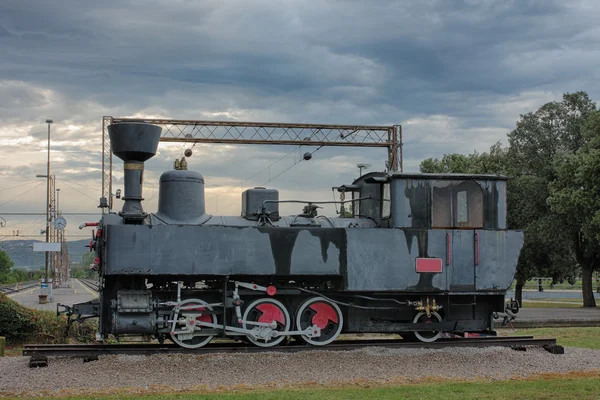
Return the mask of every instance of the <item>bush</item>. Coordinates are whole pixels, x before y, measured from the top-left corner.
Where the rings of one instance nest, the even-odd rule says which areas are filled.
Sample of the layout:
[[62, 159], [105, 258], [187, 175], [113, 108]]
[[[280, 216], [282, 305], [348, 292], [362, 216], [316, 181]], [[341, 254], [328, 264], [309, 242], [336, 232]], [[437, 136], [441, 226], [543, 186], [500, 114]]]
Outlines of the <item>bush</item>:
[[97, 322], [93, 321], [86, 321], [80, 324], [75, 323], [71, 326], [68, 337], [65, 337], [65, 333], [67, 318], [61, 315], [57, 317], [55, 312], [34, 310], [21, 305], [0, 292], [0, 336], [6, 337], [7, 345], [14, 345], [26, 343], [49, 344], [72, 342], [91, 342], [95, 337], [95, 333], [97, 329]]

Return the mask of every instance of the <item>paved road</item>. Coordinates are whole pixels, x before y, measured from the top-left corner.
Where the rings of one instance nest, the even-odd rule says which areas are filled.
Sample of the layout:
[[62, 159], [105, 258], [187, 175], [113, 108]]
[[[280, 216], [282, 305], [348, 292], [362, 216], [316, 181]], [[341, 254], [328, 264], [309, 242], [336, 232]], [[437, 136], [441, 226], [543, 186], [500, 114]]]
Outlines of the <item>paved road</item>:
[[8, 295], [15, 301], [30, 308], [54, 311], [56, 310], [56, 303], [71, 305], [75, 303], [85, 302], [98, 297], [98, 294], [81, 283], [79, 280], [72, 279], [62, 285], [64, 287], [56, 288], [54, 290], [54, 303], [39, 304], [39, 299], [40, 287]]
[[[551, 327], [600, 326], [600, 307], [594, 308], [521, 308], [516, 319], [512, 322], [513, 328]], [[496, 320], [496, 328], [500, 327], [501, 320]]]
[[528, 320], [543, 320], [554, 319], [561, 320], [559, 319], [574, 320], [600, 320], [600, 308], [596, 306], [595, 310], [594, 308], [522, 308], [517, 315], [517, 319]]
[[[553, 290], [547, 289], [542, 292], [535, 290], [523, 290], [522, 295], [524, 300], [554, 299], [582, 299], [582, 294], [580, 290]], [[506, 293], [506, 298], [515, 298], [515, 291], [510, 291]], [[594, 291], [594, 295], [597, 301], [600, 301], [600, 293]]]

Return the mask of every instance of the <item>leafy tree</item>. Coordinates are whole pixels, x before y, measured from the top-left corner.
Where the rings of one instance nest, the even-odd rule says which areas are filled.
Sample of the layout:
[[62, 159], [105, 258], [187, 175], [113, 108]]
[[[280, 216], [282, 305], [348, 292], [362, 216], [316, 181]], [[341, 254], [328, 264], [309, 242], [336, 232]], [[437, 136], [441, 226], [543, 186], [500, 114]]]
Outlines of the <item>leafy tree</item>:
[[445, 154], [442, 159], [432, 158], [427, 159], [421, 162], [420, 167], [420, 171], [424, 173], [461, 173], [484, 174], [507, 174], [507, 152], [502, 146], [500, 142], [491, 146], [489, 153], [485, 152], [481, 154], [475, 151], [474, 153], [469, 155], [455, 154]]
[[544, 105], [536, 111], [522, 115], [515, 128], [509, 135], [509, 150], [514, 170], [524, 175], [532, 175], [545, 179], [549, 184], [556, 176], [556, 157], [562, 154], [572, 154], [579, 150], [585, 142], [581, 129], [586, 119], [595, 109], [595, 105], [585, 92], [565, 93], [561, 102], [551, 102]]
[[91, 252], [83, 253], [82, 259], [81, 266], [77, 267], [72, 267], [70, 273], [70, 277], [77, 279], [90, 279], [98, 277], [98, 273], [90, 268], [90, 264], [94, 263], [95, 253]]
[[427, 159], [421, 162], [420, 167], [421, 172], [426, 173], [470, 173], [474, 167], [472, 159], [474, 155], [468, 156], [460, 154], [445, 154], [442, 159], [432, 158]]
[[[551, 276], [555, 282], [571, 278], [578, 272], [577, 264], [583, 268], [584, 260], [590, 263], [593, 258], [592, 244], [586, 236], [582, 234], [581, 221], [567, 215], [568, 210], [566, 206], [570, 195], [563, 192], [560, 202], [557, 195], [568, 186], [575, 184], [568, 176], [575, 169], [573, 156], [579, 153], [590, 139], [591, 134], [585, 133], [583, 128], [589, 118], [596, 113], [596, 107], [585, 92], [565, 93], [561, 102], [551, 102], [544, 105], [536, 111], [522, 115], [515, 128], [509, 135], [509, 144], [508, 157], [511, 163], [511, 171], [516, 178], [513, 187], [517, 186], [520, 180], [528, 181], [532, 187], [521, 186], [529, 192], [516, 196], [509, 194], [509, 207], [514, 214], [511, 226], [525, 229], [525, 246], [519, 261], [522, 270], [528, 266], [536, 265], [543, 275]], [[582, 278], [589, 281], [590, 292], [592, 270], [584, 273]], [[593, 298], [587, 300], [584, 292], [584, 306], [593, 305]], [[517, 290], [520, 282], [519, 275], [517, 274]], [[522, 203], [515, 206], [514, 201]]]
[[582, 277], [582, 288], [584, 307], [596, 307], [596, 302], [593, 293], [593, 274], [594, 270], [600, 269], [600, 111], [595, 111], [589, 115], [581, 131], [581, 139], [584, 144], [575, 154], [566, 154], [557, 161], [557, 176], [550, 186], [550, 192], [549, 203], [552, 209], [561, 218], [561, 229], [569, 238], [574, 251], [577, 264], [581, 267]]
[[0, 283], [9, 283], [11, 270], [14, 266], [14, 262], [10, 258], [8, 254], [4, 250], [0, 250]]

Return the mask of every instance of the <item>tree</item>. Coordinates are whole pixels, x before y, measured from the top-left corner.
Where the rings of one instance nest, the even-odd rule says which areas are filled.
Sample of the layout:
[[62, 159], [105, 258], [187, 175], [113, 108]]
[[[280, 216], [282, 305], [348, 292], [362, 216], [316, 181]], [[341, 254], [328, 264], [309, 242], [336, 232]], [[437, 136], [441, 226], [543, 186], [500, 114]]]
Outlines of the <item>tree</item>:
[[473, 166], [472, 156], [467, 156], [460, 154], [445, 154], [441, 160], [437, 158], [430, 158], [422, 161], [420, 165], [420, 171], [424, 173], [470, 173]]
[[506, 174], [508, 171], [507, 154], [507, 150], [503, 148], [500, 141], [490, 147], [489, 153], [485, 152], [480, 154], [476, 151], [469, 155], [457, 154], [445, 154], [442, 159], [434, 158], [429, 158], [421, 162], [420, 167], [420, 171], [424, 173], [450, 173], [483, 174]]
[[98, 273], [90, 268], [90, 264], [93, 264], [95, 256], [95, 253], [91, 252], [83, 253], [82, 257], [81, 266], [76, 267], [72, 267], [70, 274], [72, 278], [79, 279], [90, 279], [98, 277]]
[[521, 115], [515, 129], [508, 134], [509, 142], [509, 151], [514, 170], [524, 175], [532, 175], [545, 179], [549, 184], [556, 176], [556, 157], [562, 154], [573, 154], [581, 148], [585, 142], [582, 132], [582, 127], [588, 116], [597, 108], [585, 92], [565, 93], [561, 102], [551, 102], [544, 105], [536, 111]]
[[[561, 102], [551, 102], [544, 105], [534, 112], [522, 115], [515, 128], [509, 135], [509, 145], [508, 156], [512, 163], [511, 170], [515, 176], [515, 182], [525, 179], [532, 185], [529, 192], [514, 196], [509, 195], [509, 208], [517, 213], [511, 226], [525, 228], [525, 246], [519, 261], [524, 265], [531, 265], [530, 261], [535, 261], [544, 275], [553, 277], [553, 281], [561, 281], [572, 276], [578, 272], [577, 262], [583, 269], [583, 265], [580, 260], [589, 260], [590, 243], [581, 235], [581, 222], [568, 216], [566, 205], [569, 195], [563, 192], [564, 198], [557, 200], [558, 193], [570, 185], [569, 173], [575, 169], [573, 156], [586, 146], [590, 135], [585, 133], [583, 128], [590, 116], [595, 114], [596, 107], [585, 92], [565, 93]], [[591, 302], [584, 293], [584, 306], [593, 304], [593, 295]], [[511, 208], [510, 200], [524, 203]], [[582, 269], [584, 280], [588, 273]], [[591, 289], [591, 271], [589, 279]]]
[[557, 176], [550, 186], [550, 192], [549, 203], [552, 209], [561, 219], [562, 230], [566, 232], [573, 247], [577, 264], [581, 267], [582, 277], [582, 290], [584, 307], [596, 307], [593, 291], [593, 274], [594, 270], [600, 269], [600, 112], [596, 111], [589, 115], [581, 131], [582, 147], [574, 154], [567, 154], [557, 161]]
[[0, 250], [0, 283], [6, 283], [10, 280], [10, 276], [11, 270], [14, 266], [14, 262], [10, 258], [8, 254], [4, 250]]

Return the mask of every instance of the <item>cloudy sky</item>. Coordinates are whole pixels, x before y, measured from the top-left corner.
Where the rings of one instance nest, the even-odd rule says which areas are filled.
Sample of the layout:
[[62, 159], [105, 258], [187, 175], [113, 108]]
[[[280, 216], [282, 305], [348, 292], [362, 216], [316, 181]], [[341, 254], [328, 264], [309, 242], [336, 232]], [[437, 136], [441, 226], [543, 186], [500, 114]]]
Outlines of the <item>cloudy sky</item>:
[[[118, 117], [135, 116], [187, 119], [387, 125], [403, 124], [405, 171], [417, 171], [420, 160], [453, 152], [484, 151], [497, 141], [504, 142], [519, 116], [567, 93], [585, 89], [595, 101], [600, 97], [600, 24], [600, 5], [597, 1], [507, 0], [340, 1], [242, 0], [150, 0], [146, 1], [106, 0], [101, 2], [4, 0], [0, 1], [0, 214], [8, 221], [0, 236], [20, 228], [21, 235], [38, 238], [45, 217], [8, 216], [6, 212], [44, 212], [45, 182], [34, 175], [45, 173], [46, 137], [45, 118], [52, 118], [52, 173], [56, 174], [63, 212], [95, 212], [100, 195], [101, 163], [101, 122], [104, 115]], [[240, 211], [240, 187], [258, 186], [296, 162], [304, 149], [280, 147], [197, 145], [188, 166], [206, 175], [208, 212], [235, 216]], [[385, 150], [322, 148], [310, 162], [300, 162], [267, 185], [280, 189], [280, 198], [331, 199], [333, 185], [351, 182], [358, 174], [357, 163], [371, 163], [371, 171], [384, 169]], [[145, 210], [156, 210], [158, 177], [182, 151], [182, 146], [161, 144], [159, 156], [147, 163]], [[71, 239], [87, 233], [72, 228], [90, 217], [68, 217]], [[246, 179], [289, 153], [267, 171]], [[117, 180], [122, 163], [115, 163]]]

